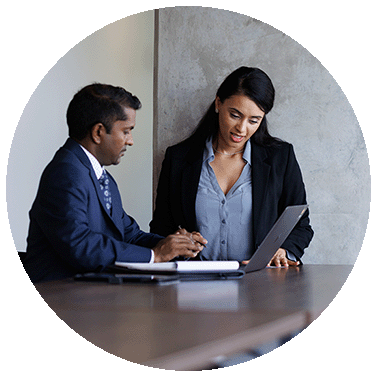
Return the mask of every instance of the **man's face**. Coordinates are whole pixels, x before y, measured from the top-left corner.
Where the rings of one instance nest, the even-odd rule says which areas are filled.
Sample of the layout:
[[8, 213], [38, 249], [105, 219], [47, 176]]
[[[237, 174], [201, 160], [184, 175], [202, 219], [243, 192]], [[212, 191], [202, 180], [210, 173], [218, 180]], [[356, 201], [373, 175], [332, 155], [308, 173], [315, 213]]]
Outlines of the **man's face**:
[[122, 156], [124, 156], [127, 146], [132, 146], [133, 144], [132, 131], [135, 126], [136, 112], [133, 108], [125, 108], [124, 110], [127, 116], [127, 121], [117, 120], [113, 125], [110, 133], [103, 132], [101, 139], [100, 150], [99, 149], [98, 159], [101, 165], [115, 165], [119, 164]]

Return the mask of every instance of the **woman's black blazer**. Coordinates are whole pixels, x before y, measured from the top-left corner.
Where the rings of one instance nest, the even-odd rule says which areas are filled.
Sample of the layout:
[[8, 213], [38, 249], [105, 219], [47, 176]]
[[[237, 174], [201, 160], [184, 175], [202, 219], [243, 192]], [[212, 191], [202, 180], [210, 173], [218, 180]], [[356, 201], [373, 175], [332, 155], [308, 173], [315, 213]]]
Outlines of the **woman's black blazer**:
[[[263, 147], [251, 141], [252, 187], [254, 250], [258, 247], [275, 222], [287, 206], [294, 205], [306, 204], [306, 194], [301, 172], [292, 145], [283, 141], [275, 146]], [[158, 185], [155, 209], [150, 226], [151, 232], [166, 236], [176, 231], [179, 225], [190, 231], [197, 231], [195, 208], [196, 197], [200, 176], [204, 149], [188, 140], [168, 148], [163, 162]], [[309, 244], [313, 236], [313, 231], [309, 223], [308, 210], [301, 219], [281, 247], [293, 253], [299, 259], [303, 256], [304, 250]]]

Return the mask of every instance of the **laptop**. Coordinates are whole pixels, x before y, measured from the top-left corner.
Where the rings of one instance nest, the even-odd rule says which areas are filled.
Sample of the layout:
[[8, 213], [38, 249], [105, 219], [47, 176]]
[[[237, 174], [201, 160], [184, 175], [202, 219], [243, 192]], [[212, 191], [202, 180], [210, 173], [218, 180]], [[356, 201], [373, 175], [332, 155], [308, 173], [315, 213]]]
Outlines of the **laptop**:
[[242, 265], [241, 268], [247, 273], [259, 270], [265, 268], [276, 252], [281, 246], [300, 219], [308, 208], [308, 205], [297, 205], [295, 206], [288, 206], [281, 215], [266, 236], [246, 265]]
[[278, 219], [253, 255], [248, 264], [242, 265], [237, 261], [180, 261], [160, 263], [131, 263], [115, 262], [116, 267], [134, 271], [162, 273], [170, 273], [183, 275], [194, 274], [213, 274], [218, 274], [222, 275], [229, 274], [236, 275], [241, 270], [246, 273], [251, 272], [265, 268], [273, 256], [283, 243], [307, 209], [309, 205], [298, 205], [287, 207]]

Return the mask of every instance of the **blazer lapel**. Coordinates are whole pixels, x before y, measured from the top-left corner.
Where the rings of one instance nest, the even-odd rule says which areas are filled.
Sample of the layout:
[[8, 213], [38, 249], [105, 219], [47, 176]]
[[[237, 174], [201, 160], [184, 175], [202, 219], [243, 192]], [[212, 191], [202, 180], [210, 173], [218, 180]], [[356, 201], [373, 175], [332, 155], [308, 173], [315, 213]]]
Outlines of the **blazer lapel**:
[[265, 198], [268, 187], [268, 183], [271, 167], [267, 160], [268, 155], [266, 150], [264, 147], [257, 145], [252, 142], [251, 147], [251, 152], [252, 178], [252, 182], [253, 190], [252, 188], [253, 211], [253, 225], [255, 237], [256, 237], [257, 229], [259, 222], [260, 222], [264, 204], [266, 204]]
[[187, 230], [191, 231], [196, 230], [196, 223], [195, 204], [196, 198], [199, 182], [202, 165], [203, 151], [196, 151], [192, 149], [190, 152], [184, 167], [182, 170], [181, 187], [181, 191], [182, 209], [184, 217], [186, 221]]

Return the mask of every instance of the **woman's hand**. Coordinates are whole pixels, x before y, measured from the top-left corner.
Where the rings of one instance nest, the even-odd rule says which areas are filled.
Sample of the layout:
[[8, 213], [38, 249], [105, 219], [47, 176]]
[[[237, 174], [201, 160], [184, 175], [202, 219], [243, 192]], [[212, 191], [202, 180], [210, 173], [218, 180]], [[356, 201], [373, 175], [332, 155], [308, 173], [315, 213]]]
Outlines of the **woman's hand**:
[[[273, 257], [267, 265], [268, 267], [271, 266], [282, 267], [297, 266], [301, 263], [298, 261], [293, 261], [288, 259], [286, 255], [286, 250], [281, 248], [277, 250], [277, 251]], [[246, 260], [241, 262], [241, 263], [245, 265], [250, 262], [248, 261], [250, 260]]]
[[301, 263], [298, 261], [293, 261], [288, 259], [286, 254], [286, 250], [281, 248], [279, 248], [273, 257], [270, 261], [267, 266], [286, 267], [293, 266], [297, 266]]

